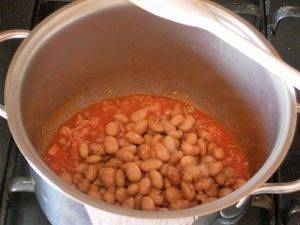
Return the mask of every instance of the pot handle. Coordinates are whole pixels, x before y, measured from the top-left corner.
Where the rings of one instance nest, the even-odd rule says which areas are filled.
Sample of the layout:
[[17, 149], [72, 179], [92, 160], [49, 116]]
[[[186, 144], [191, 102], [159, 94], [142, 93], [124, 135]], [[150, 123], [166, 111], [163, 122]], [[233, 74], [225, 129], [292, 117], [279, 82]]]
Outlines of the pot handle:
[[[252, 192], [250, 195], [265, 194], [283, 194], [295, 192], [300, 191], [300, 179], [297, 179], [297, 180], [289, 182], [281, 183], [266, 183]], [[236, 207], [239, 208], [244, 205], [245, 201], [249, 200], [248, 199], [248, 197], [243, 197], [236, 205]], [[296, 105], [297, 113], [300, 114], [300, 104], [298, 104]]]
[[251, 195], [260, 194], [282, 194], [294, 192], [300, 191], [300, 179], [297, 179], [297, 180], [289, 182], [283, 183], [266, 183], [262, 186], [251, 193]]
[[[266, 183], [259, 188], [255, 190], [250, 194], [252, 195], [265, 193], [263, 194], [282, 194], [300, 191], [300, 179], [297, 179], [297, 180], [289, 182], [283, 183]], [[296, 107], [298, 115], [300, 112], [300, 104], [299, 105], [298, 103]]]
[[[297, 180], [289, 182], [281, 183], [266, 183], [252, 192], [251, 193], [250, 195], [265, 194], [285, 194], [300, 191], [300, 179], [297, 179]], [[240, 202], [236, 203], [236, 208], [241, 208], [249, 198], [249, 196], [247, 196], [238, 201]]]
[[[30, 31], [26, 30], [9, 30], [0, 33], [0, 43], [6, 41], [6, 40], [15, 39], [23, 39], [27, 37], [30, 33]], [[6, 114], [4, 105], [0, 104], [0, 117], [7, 119], [7, 112]]]
[[[297, 180], [289, 182], [281, 183], [266, 183], [257, 189], [252, 192], [251, 195], [262, 194], [282, 194], [295, 192], [300, 191], [300, 179], [297, 179]], [[298, 103], [296, 107], [298, 115], [300, 112], [300, 104], [299, 105]], [[241, 201], [243, 201], [242, 199]]]

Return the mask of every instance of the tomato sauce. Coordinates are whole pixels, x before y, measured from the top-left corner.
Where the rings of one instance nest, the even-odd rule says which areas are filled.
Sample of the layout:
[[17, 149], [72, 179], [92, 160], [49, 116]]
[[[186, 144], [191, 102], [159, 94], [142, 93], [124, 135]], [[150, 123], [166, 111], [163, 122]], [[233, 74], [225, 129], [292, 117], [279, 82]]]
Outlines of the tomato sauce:
[[214, 143], [223, 148], [225, 152], [225, 157], [222, 162], [226, 166], [231, 166], [235, 169], [237, 178], [248, 179], [249, 175], [248, 163], [245, 153], [238, 144], [233, 135], [220, 123], [204, 112], [194, 106], [180, 100], [164, 96], [146, 95], [129, 95], [105, 100], [94, 104], [75, 113], [70, 119], [66, 121], [54, 135], [49, 144], [43, 158], [45, 162], [49, 165], [51, 169], [58, 173], [62, 171], [66, 171], [73, 174], [75, 165], [81, 162], [77, 151], [79, 143], [83, 141], [88, 142], [96, 142], [103, 138], [105, 134], [105, 127], [107, 123], [113, 120], [113, 116], [117, 113], [122, 113], [128, 116], [137, 110], [142, 108], [146, 108], [149, 114], [154, 116], [160, 118], [171, 109], [177, 106], [181, 107], [192, 115], [197, 121], [197, 128], [206, 127], [212, 137]]

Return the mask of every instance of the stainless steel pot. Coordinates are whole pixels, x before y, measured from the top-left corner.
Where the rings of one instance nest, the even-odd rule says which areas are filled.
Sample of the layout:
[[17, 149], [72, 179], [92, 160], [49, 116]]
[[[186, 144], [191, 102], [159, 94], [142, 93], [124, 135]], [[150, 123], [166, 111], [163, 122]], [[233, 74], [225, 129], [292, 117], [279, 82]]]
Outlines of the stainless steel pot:
[[[43, 210], [52, 224], [98, 224], [147, 223], [174, 224], [190, 224], [196, 219], [198, 224], [209, 224], [221, 216], [229, 218], [238, 214], [246, 206], [246, 197], [258, 193], [284, 193], [300, 190], [300, 180], [284, 184], [269, 184], [265, 183], [278, 167], [286, 155], [294, 134], [296, 118], [296, 105], [294, 89], [261, 68], [222, 41], [205, 31], [184, 26], [155, 17], [123, 0], [86, 0], [76, 2], [65, 7], [42, 22], [32, 31], [11, 30], [0, 34], [0, 42], [12, 38], [26, 38], [19, 47], [11, 63], [7, 76], [5, 88], [5, 108], [1, 107], [1, 116], [8, 119], [9, 127], [18, 146], [32, 168], [32, 178], [34, 182], [34, 189]], [[128, 94], [134, 92], [139, 92], [172, 95], [176, 94], [187, 100], [194, 99], [195, 103], [221, 121], [232, 131], [248, 155], [252, 177], [244, 186], [227, 196], [209, 204], [184, 210], [165, 212], [148, 212], [125, 209], [91, 199], [63, 182], [45, 165], [40, 156], [52, 131], [75, 110], [106, 97]], [[215, 3], [207, 2], [214, 10], [217, 16], [233, 29], [242, 33], [261, 48], [276, 55], [275, 51], [261, 35], [245, 21]], [[101, 217], [100, 222], [94, 221]]]

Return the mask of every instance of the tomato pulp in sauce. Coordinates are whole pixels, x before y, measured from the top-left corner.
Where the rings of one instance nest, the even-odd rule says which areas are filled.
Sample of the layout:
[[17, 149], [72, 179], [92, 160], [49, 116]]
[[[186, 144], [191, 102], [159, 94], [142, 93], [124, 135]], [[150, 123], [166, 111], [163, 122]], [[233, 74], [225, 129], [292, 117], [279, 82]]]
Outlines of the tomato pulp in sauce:
[[[223, 161], [224, 166], [232, 166], [235, 170], [237, 178], [248, 179], [249, 177], [248, 163], [245, 154], [233, 136], [221, 123], [194, 106], [180, 100], [164, 96], [146, 95], [129, 95], [105, 100], [94, 104], [75, 113], [70, 119], [66, 121], [54, 135], [48, 146], [47, 150], [44, 156], [44, 161], [57, 173], [64, 171], [74, 174], [74, 166], [82, 161], [78, 154], [78, 145], [83, 141], [88, 143], [102, 141], [105, 134], [105, 127], [108, 122], [112, 121], [115, 114], [120, 113], [129, 116], [134, 112], [142, 108], [146, 108], [149, 114], [159, 118], [176, 106], [178, 106], [191, 114], [197, 121], [197, 128], [207, 127], [214, 143], [218, 146], [223, 148], [225, 153], [225, 157]], [[127, 132], [121, 129], [119, 135], [123, 135]]]

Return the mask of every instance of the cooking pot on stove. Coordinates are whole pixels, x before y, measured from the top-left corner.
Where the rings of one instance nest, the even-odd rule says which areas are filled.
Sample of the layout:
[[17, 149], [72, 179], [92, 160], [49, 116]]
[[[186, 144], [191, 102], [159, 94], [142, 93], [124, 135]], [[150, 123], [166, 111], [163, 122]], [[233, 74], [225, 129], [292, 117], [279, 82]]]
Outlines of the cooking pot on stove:
[[[123, 224], [127, 223], [160, 224], [211, 224], [223, 218], [229, 219], [238, 215], [247, 207], [249, 196], [262, 193], [286, 193], [300, 190], [300, 180], [282, 184], [274, 184], [266, 183], [283, 160], [292, 141], [296, 122], [296, 102], [294, 89], [253, 62], [231, 47], [208, 32], [174, 23], [154, 16], [123, 0], [84, 0], [70, 4], [44, 20], [33, 31], [13, 30], [0, 33], [0, 42], [14, 38], [26, 38], [19, 47], [10, 65], [5, 84], [5, 107], [1, 105], [1, 116], [6, 118], [15, 141], [31, 167], [32, 182], [25, 183], [27, 188], [33, 183], [35, 193], [44, 212], [52, 224]], [[53, 130], [73, 112], [82, 107], [104, 98], [132, 93], [161, 94], [184, 93], [183, 97], [194, 100], [196, 104], [225, 124], [236, 137], [248, 156], [252, 177], [245, 185], [227, 196], [206, 205], [183, 210], [164, 212], [147, 212], [122, 208], [92, 199], [67, 184], [63, 183], [57, 175], [48, 168], [41, 158], [42, 152]], [[235, 30], [244, 34], [254, 43], [271, 54], [278, 55], [266, 39], [245, 21], [219, 5], [206, 1], [218, 17], [223, 20]]]

